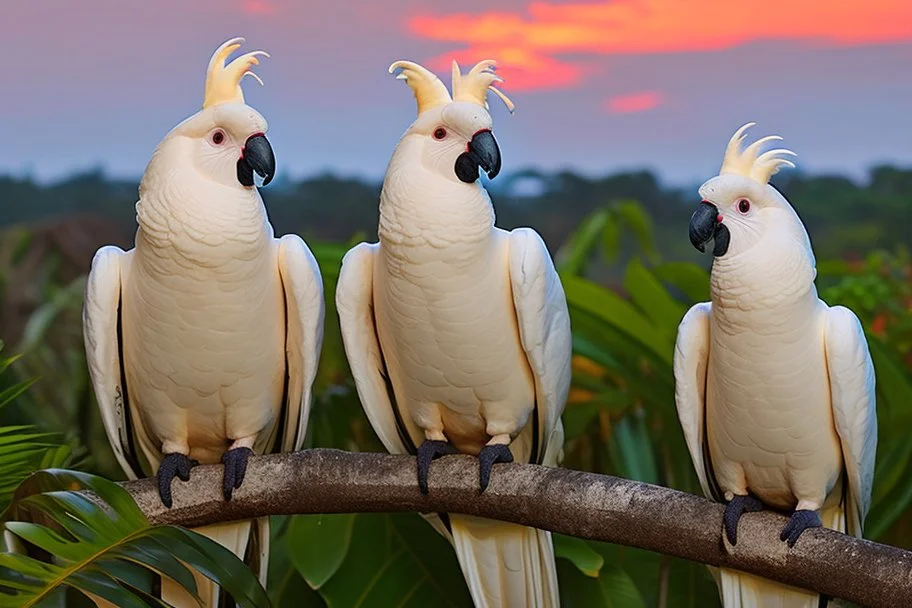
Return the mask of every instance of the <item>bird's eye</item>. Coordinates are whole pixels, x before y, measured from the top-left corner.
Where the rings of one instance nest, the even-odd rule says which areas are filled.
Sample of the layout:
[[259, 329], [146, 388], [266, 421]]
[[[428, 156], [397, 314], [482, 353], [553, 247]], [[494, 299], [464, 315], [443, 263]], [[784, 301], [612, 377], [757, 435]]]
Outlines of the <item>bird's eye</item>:
[[220, 130], [216, 130], [212, 135], [211, 138], [212, 143], [216, 145], [220, 145], [224, 142], [226, 137], [224, 132]]
[[435, 139], [440, 140], [444, 139], [447, 135], [447, 133], [446, 129], [442, 127], [438, 127], [434, 132], [433, 135]]
[[738, 200], [738, 209], [740, 213], [745, 214], [749, 212], [751, 208], [751, 204], [749, 200], [745, 199]]

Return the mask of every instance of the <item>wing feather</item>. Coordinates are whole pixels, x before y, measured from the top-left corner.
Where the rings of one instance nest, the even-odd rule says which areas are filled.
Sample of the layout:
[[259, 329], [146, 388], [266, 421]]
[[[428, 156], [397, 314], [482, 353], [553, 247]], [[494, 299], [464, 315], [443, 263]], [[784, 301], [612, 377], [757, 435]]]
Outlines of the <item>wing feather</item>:
[[127, 394], [122, 372], [122, 347], [119, 335], [122, 277], [131, 255], [114, 246], [100, 248], [94, 257], [87, 282], [83, 311], [83, 332], [88, 368], [106, 433], [116, 458], [124, 472], [132, 480], [144, 476], [134, 451], [127, 405]]
[[834, 420], [841, 443], [848, 482], [848, 532], [858, 537], [862, 535], [865, 518], [870, 507], [877, 441], [875, 374], [862, 326], [854, 313], [845, 307], [837, 306], [827, 310], [825, 334], [825, 344]]
[[509, 265], [514, 304], [521, 341], [535, 380], [536, 406], [539, 427], [538, 454], [532, 454], [533, 462], [556, 466], [560, 460], [563, 444], [563, 427], [560, 418], [565, 407], [571, 379], [572, 340], [569, 314], [563, 287], [544, 242], [533, 229], [521, 228], [509, 233]]
[[281, 450], [285, 452], [300, 450], [303, 446], [312, 398], [312, 387], [316, 376], [322, 346], [325, 309], [322, 279], [317, 261], [303, 240], [295, 235], [286, 235], [279, 240], [278, 264], [286, 301], [287, 330], [286, 341], [287, 390]]
[[705, 436], [706, 386], [710, 344], [710, 325], [711, 303], [705, 302], [694, 305], [685, 315], [679, 326], [674, 355], [675, 398], [678, 415], [689, 451], [702, 489], [706, 497], [719, 500], [712, 477], [706, 452]]
[[349, 251], [343, 259], [336, 292], [336, 305], [340, 320], [343, 343], [363, 408], [376, 434], [389, 452], [395, 454], [409, 454], [409, 449], [402, 437], [387, 380], [386, 370], [377, 334], [373, 305], [373, 271], [376, 254], [379, 250], [379, 244], [361, 243]]

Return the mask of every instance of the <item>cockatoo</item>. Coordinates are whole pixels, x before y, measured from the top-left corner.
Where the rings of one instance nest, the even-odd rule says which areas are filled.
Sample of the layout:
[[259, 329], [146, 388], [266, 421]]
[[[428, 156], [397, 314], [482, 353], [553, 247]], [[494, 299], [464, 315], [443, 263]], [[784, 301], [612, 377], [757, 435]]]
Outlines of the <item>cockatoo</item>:
[[[527, 227], [509, 232], [495, 228], [492, 204], [479, 180], [479, 167], [493, 179], [502, 165], [486, 100], [488, 90], [499, 96], [512, 112], [513, 103], [496, 87], [495, 61], [486, 60], [463, 76], [454, 61], [452, 99], [443, 83], [426, 68], [408, 61], [397, 61], [389, 68], [409, 85], [417, 100], [418, 116], [397, 145], [387, 169], [380, 200], [379, 243], [358, 245], [344, 256], [336, 297], [345, 349], [366, 414], [385, 447], [394, 454], [417, 454], [419, 487], [426, 493], [430, 461], [438, 456], [460, 452], [479, 456], [481, 491], [487, 487], [493, 463], [515, 461], [557, 465], [563, 442], [562, 414], [570, 384], [571, 333], [564, 291], [543, 240]], [[452, 514], [445, 520], [430, 515], [431, 523], [453, 543], [476, 607], [558, 607], [559, 603], [551, 533], [532, 528]]]
[[[702, 199], [689, 224], [690, 242], [702, 252], [707, 242], [714, 239], [710, 302], [694, 305], [680, 324], [674, 359], [677, 410], [702, 489], [707, 497], [726, 502], [724, 530], [730, 544], [736, 544], [739, 516], [768, 507], [792, 513], [779, 538], [792, 547], [806, 528], [824, 526], [860, 537], [871, 498], [876, 442], [875, 376], [864, 333], [856, 316], [843, 306], [830, 307], [817, 297], [815, 259], [805, 228], [791, 205], [768, 181], [782, 166], [793, 167], [788, 150], [776, 149], [758, 154], [763, 144], [782, 138], [768, 136], [741, 150], [748, 124], [740, 128], [729, 142], [720, 174], [703, 184], [699, 191]], [[725, 607], [817, 607], [819, 599], [815, 594], [734, 571], [720, 571], [720, 590]]]
[[[242, 485], [249, 455], [276, 450], [290, 451], [302, 448], [322, 339], [324, 310], [322, 281], [316, 259], [298, 236], [275, 237], [254, 180], [254, 172], [267, 184], [274, 177], [275, 161], [263, 116], [245, 104], [240, 81], [266, 52], [249, 52], [226, 64], [226, 60], [245, 40], [236, 37], [220, 46], [209, 62], [203, 109], [174, 128], [157, 147], [140, 183], [135, 248], [127, 251], [108, 245], [96, 253], [88, 280], [83, 317], [88, 366], [107, 435], [120, 465], [130, 479], [155, 473], [164, 505], [172, 507], [171, 483], [175, 476], [186, 482], [195, 463], [224, 463], [224, 498]], [[269, 539], [267, 519], [202, 527], [197, 529], [251, 562], [265, 583]], [[197, 605], [167, 580], [163, 581], [162, 598], [178, 606]], [[219, 590], [207, 579], [197, 575], [198, 592], [208, 606], [217, 606]]]

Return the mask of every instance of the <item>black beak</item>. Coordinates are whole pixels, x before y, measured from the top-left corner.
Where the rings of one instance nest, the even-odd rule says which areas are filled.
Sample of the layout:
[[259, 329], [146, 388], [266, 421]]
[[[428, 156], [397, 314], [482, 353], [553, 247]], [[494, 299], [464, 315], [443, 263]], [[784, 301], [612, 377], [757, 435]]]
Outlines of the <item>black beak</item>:
[[466, 183], [474, 183], [479, 177], [479, 168], [485, 171], [490, 179], [496, 178], [501, 168], [501, 157], [499, 148], [491, 130], [481, 130], [475, 134], [467, 146], [467, 150], [458, 157], [455, 166], [455, 173], [460, 180]]
[[254, 170], [263, 180], [263, 186], [268, 185], [274, 177], [275, 171], [275, 155], [269, 142], [263, 134], [256, 134], [247, 139], [240, 158], [237, 163], [237, 178], [242, 185], [247, 187], [254, 186]]
[[702, 253], [705, 252], [705, 244], [714, 239], [713, 256], [720, 257], [726, 253], [730, 242], [730, 233], [727, 227], [721, 222], [718, 208], [713, 204], [707, 201], [702, 201], [692, 216], [689, 225], [689, 238], [694, 247]]

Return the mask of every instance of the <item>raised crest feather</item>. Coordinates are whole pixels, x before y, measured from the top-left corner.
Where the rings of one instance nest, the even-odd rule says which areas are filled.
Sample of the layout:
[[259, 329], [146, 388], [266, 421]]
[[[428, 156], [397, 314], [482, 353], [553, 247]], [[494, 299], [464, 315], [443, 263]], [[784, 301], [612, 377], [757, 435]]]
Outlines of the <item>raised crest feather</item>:
[[496, 65], [495, 60], [484, 60], [475, 65], [466, 75], [462, 74], [456, 61], [452, 65], [452, 97], [441, 80], [434, 74], [419, 64], [409, 61], [399, 60], [390, 65], [389, 71], [391, 74], [399, 70], [396, 78], [405, 80], [414, 93], [417, 102], [419, 115], [429, 109], [457, 101], [473, 103], [488, 109], [487, 92], [492, 92], [500, 98], [511, 113], [515, 110], [515, 105], [503, 92], [493, 85], [504, 81], [495, 73]]
[[259, 57], [270, 57], [265, 51], [255, 51], [247, 53], [236, 58], [226, 65], [227, 58], [244, 43], [246, 39], [239, 37], [227, 41], [220, 46], [211, 57], [207, 70], [203, 107], [204, 109], [225, 103], [245, 103], [240, 83], [244, 76], [250, 76], [263, 86], [263, 81], [251, 71], [252, 67], [259, 64]]
[[763, 185], [768, 184], [771, 177], [783, 167], [795, 168], [795, 164], [787, 157], [797, 156], [793, 151], [782, 148], [773, 149], [759, 154], [761, 147], [768, 142], [783, 140], [780, 136], [774, 135], [763, 137], [742, 150], [742, 145], [746, 137], [746, 131], [757, 123], [749, 122], [738, 129], [731, 138], [727, 146], [723, 162], [719, 174], [738, 174], [749, 178]]

